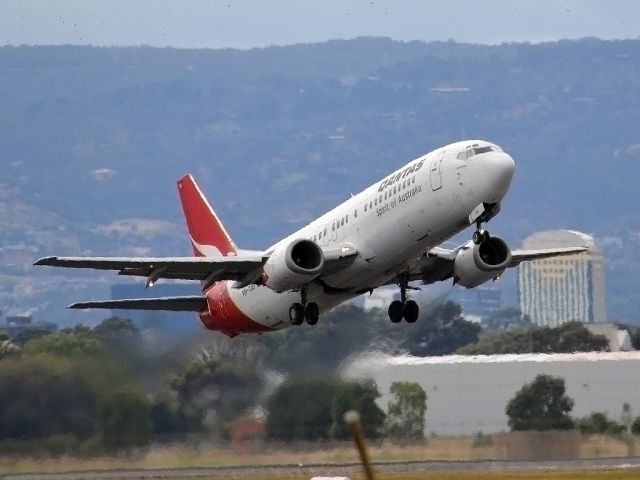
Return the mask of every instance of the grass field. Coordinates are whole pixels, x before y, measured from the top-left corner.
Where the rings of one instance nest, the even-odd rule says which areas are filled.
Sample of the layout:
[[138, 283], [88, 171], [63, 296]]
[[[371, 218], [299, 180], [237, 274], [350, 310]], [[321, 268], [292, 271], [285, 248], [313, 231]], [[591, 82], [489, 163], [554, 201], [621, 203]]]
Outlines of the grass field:
[[637, 479], [640, 474], [639, 470], [627, 470], [613, 469], [611, 470], [587, 470], [553, 471], [546, 470], [511, 472], [496, 472], [492, 471], [478, 472], [449, 472], [410, 474], [389, 474], [377, 477], [377, 480], [490, 480], [550, 480], [607, 479], [626, 480]]
[[[564, 470], [558, 471], [544, 470], [509, 472], [488, 471], [478, 472], [455, 471], [447, 472], [417, 473], [389, 473], [376, 475], [376, 480], [637, 480], [640, 476], [640, 470], [604, 469], [600, 470]], [[310, 476], [275, 476], [227, 477], [233, 480], [309, 480]], [[362, 474], [348, 477], [352, 480], [364, 480]]]
[[[215, 446], [203, 442], [198, 445], [155, 446], [130, 456], [74, 457], [38, 458], [15, 456], [0, 456], [0, 474], [28, 472], [54, 472], [125, 469], [149, 469], [251, 465], [345, 463], [359, 461], [356, 451], [351, 443], [306, 446], [297, 448], [267, 445], [260, 448], [235, 449]], [[369, 446], [369, 453], [372, 461], [451, 460], [471, 460], [504, 459], [497, 445], [473, 447], [473, 437], [434, 437], [425, 443], [402, 446], [386, 442]], [[596, 435], [584, 440], [580, 449], [580, 458], [624, 457], [630, 454], [627, 444], [619, 438]], [[607, 477], [574, 477], [560, 476], [552, 478], [640, 478], [640, 472], [635, 471], [635, 477]], [[612, 473], [605, 472], [601, 475], [623, 475], [623, 471], [617, 470]], [[443, 476], [420, 477], [421, 478], [455, 478]], [[511, 478], [527, 478], [514, 473]], [[494, 477], [471, 476], [466, 478], [490, 478]], [[381, 478], [411, 478], [386, 476]]]

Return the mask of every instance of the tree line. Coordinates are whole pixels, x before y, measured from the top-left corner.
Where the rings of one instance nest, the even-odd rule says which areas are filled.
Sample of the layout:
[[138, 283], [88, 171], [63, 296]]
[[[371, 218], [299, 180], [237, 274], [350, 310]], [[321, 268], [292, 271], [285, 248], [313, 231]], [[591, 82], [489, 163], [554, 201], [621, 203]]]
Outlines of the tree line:
[[576, 429], [585, 434], [592, 434], [597, 433], [619, 435], [625, 433], [640, 435], [640, 416], [633, 418], [630, 405], [625, 402], [622, 408], [621, 422], [609, 418], [606, 412], [594, 412], [584, 418], [573, 418], [570, 414], [574, 406], [574, 400], [566, 394], [564, 378], [543, 374], [539, 374], [535, 379], [518, 390], [506, 406], [505, 412], [509, 419], [508, 424], [513, 431], [528, 431], [563, 430]]
[[[414, 325], [392, 325], [382, 311], [367, 312], [351, 304], [333, 310], [315, 327], [291, 329], [259, 337], [241, 337], [230, 340], [209, 332], [206, 343], [152, 342], [131, 320], [111, 316], [93, 328], [81, 325], [55, 332], [27, 330], [13, 340], [0, 332], [0, 451], [92, 454], [135, 450], [153, 441], [179, 440], [193, 433], [221, 439], [230, 438], [236, 422], [258, 409], [265, 413], [264, 435], [271, 440], [341, 440], [348, 435], [341, 415], [348, 409], [359, 409], [367, 435], [371, 438], [421, 439], [424, 431], [427, 395], [419, 385], [397, 382], [391, 385], [392, 401], [384, 411], [377, 403], [381, 393], [372, 381], [346, 381], [337, 376], [341, 366], [353, 354], [367, 350], [418, 355], [443, 355], [486, 343], [479, 325], [463, 320], [459, 306], [449, 301], [425, 308], [426, 316]], [[543, 329], [530, 337], [537, 343], [570, 349], [603, 347], [599, 340], [585, 335], [583, 327], [573, 324], [556, 329]], [[516, 330], [499, 334], [505, 343], [515, 336]], [[591, 424], [603, 424], [597, 416]], [[525, 342], [513, 341], [513, 348]], [[522, 424], [515, 420], [514, 429]]]
[[349, 435], [341, 416], [349, 409], [360, 410], [367, 434], [372, 438], [401, 435], [407, 425], [399, 419], [404, 415], [423, 418], [427, 406], [417, 407], [417, 413], [406, 413], [412, 402], [403, 399], [414, 389], [426, 403], [426, 393], [417, 385], [409, 388], [394, 384], [392, 388], [398, 404], [388, 414], [375, 403], [380, 396], [374, 381], [344, 381], [336, 375], [337, 360], [348, 354], [347, 349], [328, 364], [334, 370], [318, 371], [309, 378], [289, 372], [284, 383], [273, 380], [275, 370], [271, 363], [284, 361], [284, 355], [253, 339], [213, 342], [207, 347], [188, 354], [176, 365], [169, 360], [178, 350], [149, 348], [142, 334], [130, 320], [112, 316], [94, 327], [78, 326], [57, 332], [33, 331], [25, 333], [12, 342], [3, 335], [0, 362], [0, 453], [56, 454], [69, 453], [85, 455], [135, 451], [153, 441], [178, 440], [195, 433], [221, 439], [228, 438], [235, 422], [260, 405], [267, 412], [266, 437], [277, 441], [345, 439]]

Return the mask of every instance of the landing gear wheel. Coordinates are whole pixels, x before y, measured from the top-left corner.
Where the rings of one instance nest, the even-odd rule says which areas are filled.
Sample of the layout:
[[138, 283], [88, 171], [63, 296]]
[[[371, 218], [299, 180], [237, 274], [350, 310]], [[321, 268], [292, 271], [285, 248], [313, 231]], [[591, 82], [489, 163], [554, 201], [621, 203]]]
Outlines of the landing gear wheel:
[[312, 325], [316, 325], [318, 321], [319, 317], [319, 308], [317, 304], [313, 302], [308, 304], [307, 304], [304, 310], [304, 317], [307, 324]]
[[472, 240], [474, 244], [479, 245], [486, 241], [490, 238], [489, 232], [485, 230], [481, 229], [479, 229], [474, 232], [472, 236]]
[[398, 300], [394, 300], [389, 306], [388, 311], [389, 318], [392, 323], [399, 323], [402, 319], [404, 311], [404, 303]]
[[407, 323], [413, 323], [417, 321], [419, 314], [419, 307], [416, 302], [412, 300], [408, 300], [404, 305], [403, 315]]
[[290, 306], [289, 313], [289, 317], [291, 325], [301, 325], [305, 317], [305, 311], [303, 306], [299, 303], [294, 303]]

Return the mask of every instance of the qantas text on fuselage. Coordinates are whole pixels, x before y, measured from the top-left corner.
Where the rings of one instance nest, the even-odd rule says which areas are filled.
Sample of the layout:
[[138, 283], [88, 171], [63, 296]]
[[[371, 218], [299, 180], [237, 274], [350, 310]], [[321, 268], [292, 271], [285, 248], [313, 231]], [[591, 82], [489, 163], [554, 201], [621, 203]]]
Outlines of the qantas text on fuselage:
[[[94, 301], [75, 303], [69, 308], [90, 308], [195, 311], [207, 329], [218, 330], [232, 337], [240, 333], [261, 333], [304, 323], [315, 325], [321, 312], [384, 285], [396, 284], [401, 298], [390, 303], [388, 312], [391, 322], [415, 322], [419, 316], [419, 306], [406, 295], [412, 282], [432, 283], [449, 279], [463, 287], [472, 288], [497, 278], [507, 269], [524, 261], [561, 255], [577, 255], [587, 249], [583, 246], [513, 251], [500, 237], [490, 235], [482, 226], [496, 215], [511, 183], [515, 168], [514, 159], [496, 144], [480, 140], [470, 140], [447, 145], [411, 161], [307, 225], [263, 251], [242, 250], [236, 246], [190, 174], [178, 179], [178, 189], [194, 254], [190, 257], [48, 257], [37, 260], [36, 265], [114, 270], [120, 274], [145, 277], [148, 288], [162, 278], [201, 281], [202, 295], [190, 296]], [[471, 240], [452, 250], [438, 246], [472, 224], [475, 228]]]

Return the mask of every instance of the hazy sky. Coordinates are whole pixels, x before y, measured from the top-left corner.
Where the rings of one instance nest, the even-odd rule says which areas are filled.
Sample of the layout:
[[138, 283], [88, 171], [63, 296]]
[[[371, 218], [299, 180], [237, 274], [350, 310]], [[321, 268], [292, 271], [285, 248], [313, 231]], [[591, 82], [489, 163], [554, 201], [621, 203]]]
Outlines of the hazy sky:
[[0, 0], [0, 45], [39, 44], [143, 45], [186, 47], [229, 47], [248, 48], [256, 46], [278, 45], [362, 36], [386, 36], [402, 40], [453, 40], [476, 43], [498, 43], [506, 41], [542, 41], [590, 36], [605, 38], [639, 38], [640, 1], [630, 0], [537, 0], [422, 0], [369, 1], [341, 0], [299, 1], [291, 0], [218, 1], [212, 0]]

